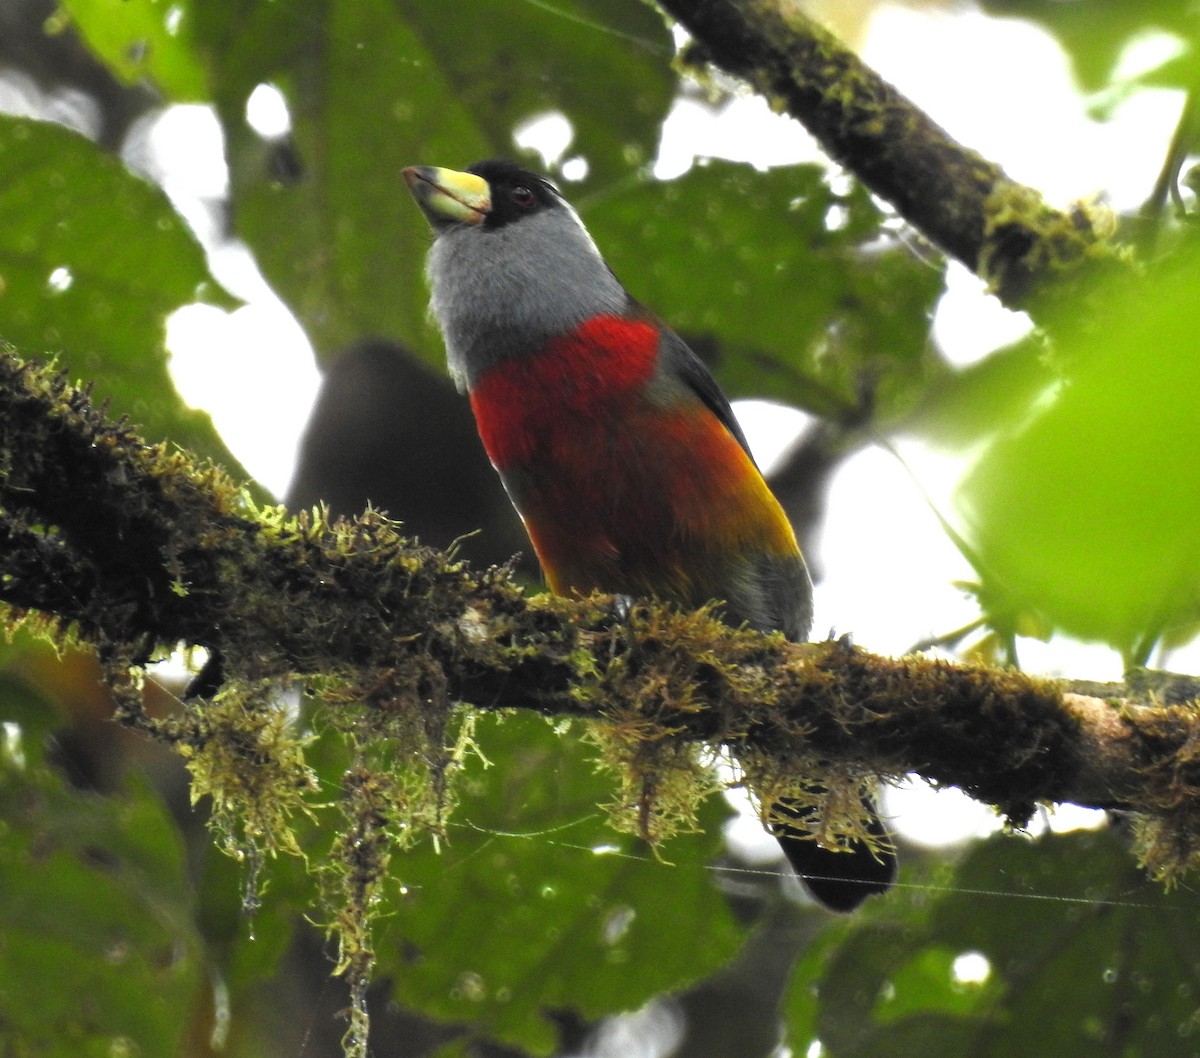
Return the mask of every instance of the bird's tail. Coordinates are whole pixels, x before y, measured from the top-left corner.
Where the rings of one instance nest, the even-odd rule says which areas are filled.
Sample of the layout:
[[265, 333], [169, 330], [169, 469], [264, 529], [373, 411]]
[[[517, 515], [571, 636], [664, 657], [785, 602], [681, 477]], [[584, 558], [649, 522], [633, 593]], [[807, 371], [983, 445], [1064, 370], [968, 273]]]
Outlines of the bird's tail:
[[785, 820], [772, 823], [771, 828], [788, 860], [810, 894], [824, 907], [837, 912], [851, 912], [870, 896], [888, 891], [896, 879], [897, 861], [888, 833], [871, 802], [864, 798], [864, 811], [869, 816], [868, 833], [879, 842], [874, 850], [861, 840], [852, 841], [846, 850], [831, 850], [818, 843], [804, 823], [816, 810], [812, 807], [801, 808], [792, 802], [776, 802], [772, 814]]

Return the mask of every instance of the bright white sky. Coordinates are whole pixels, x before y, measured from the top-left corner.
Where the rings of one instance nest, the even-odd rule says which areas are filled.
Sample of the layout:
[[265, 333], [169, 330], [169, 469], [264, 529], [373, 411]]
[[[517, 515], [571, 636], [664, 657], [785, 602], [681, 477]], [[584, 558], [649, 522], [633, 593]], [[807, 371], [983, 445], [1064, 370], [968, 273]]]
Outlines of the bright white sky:
[[[1060, 204], [1102, 192], [1117, 209], [1137, 205], [1151, 189], [1182, 102], [1174, 92], [1139, 91], [1120, 103], [1107, 123], [1090, 118], [1056, 42], [1033, 24], [896, 6], [881, 10], [864, 45], [864, 58], [959, 138]], [[942, 532], [928, 501], [943, 507], [964, 467], [910, 443], [900, 447], [911, 474], [893, 456], [873, 448], [851, 460], [834, 482], [819, 558], [826, 575], [817, 589], [817, 633], [850, 631], [860, 643], [883, 653], [902, 653], [916, 640], [964, 625], [978, 614], [952, 581], [971, 579], [971, 570]], [[291, 473], [296, 444], [318, 384], [317, 372], [304, 336], [239, 247], [223, 247], [213, 254], [217, 277], [249, 303], [232, 314], [197, 306], [178, 313], [170, 329], [174, 376], [187, 401], [209, 410], [229, 444], [258, 479], [281, 494]], [[717, 113], [689, 101], [679, 101], [667, 123], [655, 172], [665, 178], [685, 171], [698, 153], [734, 157], [767, 167], [821, 156], [799, 125], [774, 114], [756, 96], [737, 99]], [[161, 178], [178, 202], [202, 226], [204, 216], [187, 202], [222, 195], [226, 180], [217, 126], [202, 108], [174, 108], [152, 131], [160, 157], [169, 163]], [[973, 361], [1021, 334], [1027, 322], [987, 297], [965, 269], [956, 268], [938, 313], [935, 333], [949, 355], [959, 362]], [[934, 795], [922, 786], [891, 796], [888, 808], [914, 820], [905, 830], [915, 839], [941, 842], [995, 826], [987, 811], [962, 797], [939, 795], [936, 813], [907, 811]], [[1071, 675], [1118, 679], [1121, 660], [1105, 648], [1022, 643], [1022, 662], [1034, 672], [1068, 668]], [[749, 402], [737, 408], [754, 448], [766, 464], [781, 451], [804, 418], [796, 412]], [[552, 160], [570, 155], [570, 125], [559, 117], [530, 125], [522, 138]], [[1161, 61], [1178, 45], [1171, 37], [1148, 37], [1129, 50], [1123, 72], [1130, 76]], [[286, 113], [269, 92], [258, 96], [254, 118], [264, 132], [286, 128]], [[764, 832], [756, 824], [734, 827], [734, 838], [757, 844]], [[1078, 821], [1072, 813], [1060, 821], [1067, 827]]]

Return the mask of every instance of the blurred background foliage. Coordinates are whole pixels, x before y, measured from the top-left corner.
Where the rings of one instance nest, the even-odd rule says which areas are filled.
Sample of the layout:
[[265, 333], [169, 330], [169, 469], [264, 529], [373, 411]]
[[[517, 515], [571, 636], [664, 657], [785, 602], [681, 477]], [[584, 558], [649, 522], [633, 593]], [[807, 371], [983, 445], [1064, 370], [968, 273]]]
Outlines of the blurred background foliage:
[[[1130, 239], [1148, 247], [1145, 279], [1063, 306], [1040, 332], [962, 368], [930, 336], [945, 273], [937, 256], [847, 176], [819, 162], [768, 170], [710, 160], [664, 183], [650, 177], [665, 118], [680, 94], [698, 98], [671, 65], [677, 42], [655, 9], [639, 0], [455, 0], [4, 0], [0, 15], [0, 261], [0, 337], [27, 355], [50, 355], [144, 429], [239, 469], [207, 415], [187, 406], [171, 384], [165, 322], [179, 307], [238, 303], [211, 274], [201, 242], [241, 240], [309, 338], [325, 375], [288, 500], [354, 513], [370, 498], [431, 544], [459, 546], [476, 563], [502, 562], [524, 547], [520, 529], [479, 448], [467, 409], [445, 379], [439, 339], [426, 320], [422, 265], [428, 235], [397, 174], [414, 161], [461, 166], [486, 155], [518, 153], [513, 134], [538, 114], [561, 113], [573, 129], [563, 181], [618, 275], [705, 354], [732, 397], [769, 397], [815, 416], [772, 479], [810, 546], [821, 529], [825, 484], [847, 457], [870, 443], [915, 436], [967, 466], [944, 517], [973, 569], [983, 631], [974, 652], [1010, 662], [1017, 633], [1066, 634], [1107, 644], [1128, 663], [1193, 637], [1200, 612], [1200, 464], [1196, 462], [1200, 304], [1188, 183], [1163, 215], [1123, 219]], [[900, 888], [847, 922], [808, 907], [776, 869], [745, 870], [721, 838], [727, 808], [710, 804], [704, 830], [655, 854], [607, 830], [595, 806], [612, 796], [576, 731], [516, 717], [480, 722], [448, 848], [421, 845], [394, 860], [372, 1000], [374, 1055], [889, 1055], [1200, 1055], [1200, 949], [1192, 891], [1157, 892], [1134, 869], [1117, 829], [1020, 841], [1008, 837], [936, 854], [910, 846]], [[113, 725], [94, 662], [20, 639], [0, 648], [0, 1047], [4, 1055], [337, 1055], [346, 997], [321, 934], [313, 881], [298, 862], [272, 862], [262, 904], [249, 920], [241, 912], [242, 869], [213, 849], [177, 761]], [[1151, 29], [1178, 35], [1180, 49], [1139, 81], [1194, 91], [1196, 16], [1189, 2], [986, 0], [986, 14], [1039, 21], [1063, 46], [1082, 85], [1101, 100], [1138, 88], [1118, 67], [1127, 46]], [[145, 177], [144, 130], [166, 107], [210, 106], [218, 119], [230, 182], [201, 224]], [[348, 752], [317, 715], [312, 758], [334, 803]], [[267, 135], [247, 121], [247, 101], [265, 84], [285, 99], [291, 124]], [[852, 44], [862, 39], [877, 2], [814, 4]], [[328, 849], [335, 813], [322, 809], [304, 838], [313, 863]], [[1161, 153], [1178, 173], [1197, 144], [1184, 125]], [[149, 686], [152, 709], [169, 710], [180, 683]]]

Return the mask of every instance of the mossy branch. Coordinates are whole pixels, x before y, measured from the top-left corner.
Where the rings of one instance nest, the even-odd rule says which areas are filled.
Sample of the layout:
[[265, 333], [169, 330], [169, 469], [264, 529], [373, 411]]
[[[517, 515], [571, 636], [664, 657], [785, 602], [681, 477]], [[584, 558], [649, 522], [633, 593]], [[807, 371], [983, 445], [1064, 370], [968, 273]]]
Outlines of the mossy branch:
[[1108, 268], [1124, 259], [1108, 240], [1113, 221], [1103, 212], [1078, 203], [1065, 212], [1049, 206], [1037, 191], [1014, 181], [997, 164], [958, 143], [932, 119], [810, 17], [792, 0], [657, 0], [661, 9], [690, 33], [695, 43], [682, 55], [682, 64], [701, 74], [709, 62], [749, 84], [779, 110], [799, 119], [833, 160], [846, 167], [935, 245], [979, 274], [1006, 305], [1037, 312], [1043, 297], [1053, 302], [1099, 268]]
[[814, 773], [855, 778], [916, 773], [939, 785], [956, 785], [1022, 823], [1040, 801], [1131, 807], [1164, 822], [1158, 845], [1174, 851], [1152, 862], [1166, 872], [1191, 860], [1194, 805], [1200, 801], [1200, 715], [1192, 701], [1159, 706], [1153, 693], [1121, 701], [1066, 693], [1062, 685], [1006, 670], [950, 664], [921, 657], [884, 658], [837, 640], [805, 645], [726, 626], [707, 612], [687, 613], [649, 602], [621, 615], [604, 595], [580, 600], [527, 596], [502, 568], [477, 573], [443, 552], [407, 541], [394, 523], [374, 512], [329, 525], [320, 514], [258, 509], [223, 473], [165, 445], [148, 445], [122, 423], [113, 423], [61, 375], [4, 351], [0, 360], [0, 595], [19, 617], [28, 612], [87, 643], [127, 671], [181, 642], [220, 649], [231, 681], [258, 688], [273, 680], [306, 679], [383, 716], [405, 715], [413, 730], [442, 740], [448, 702], [459, 700], [479, 709], [521, 708], [593, 719], [617, 758], [635, 761], [645, 776], [682, 744], [722, 745], [760, 786], [773, 792]]

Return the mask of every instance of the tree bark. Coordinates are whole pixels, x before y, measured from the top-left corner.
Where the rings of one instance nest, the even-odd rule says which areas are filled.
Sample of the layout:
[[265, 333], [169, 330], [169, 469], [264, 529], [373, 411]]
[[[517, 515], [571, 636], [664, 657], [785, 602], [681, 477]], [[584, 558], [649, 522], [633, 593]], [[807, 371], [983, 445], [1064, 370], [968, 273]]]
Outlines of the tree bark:
[[[308, 679], [371, 712], [407, 711], [435, 731], [446, 703], [457, 699], [479, 709], [528, 708], [547, 715], [584, 717], [598, 725], [650, 781], [684, 746], [719, 745], [739, 762], [764, 800], [815, 774], [833, 783], [916, 773], [939, 785], [956, 785], [1022, 824], [1041, 801], [1137, 809], [1172, 827], [1170, 846], [1190, 858], [1193, 806], [1200, 802], [1199, 721], [1191, 700], [1160, 706], [1152, 689], [1111, 698], [1067, 692], [1062, 685], [1005, 669], [958, 665], [925, 657], [884, 658], [839, 640], [805, 644], [727, 627], [709, 612], [687, 613], [651, 601], [622, 613], [606, 595], [575, 600], [526, 596], [504, 568], [476, 572], [445, 553], [405, 540], [395, 524], [374, 513], [327, 524], [318, 511], [291, 517], [278, 508], [260, 510], [220, 472], [160, 445], [148, 446], [126, 427], [109, 420], [63, 378], [2, 351], [0, 371], [0, 595], [14, 610], [95, 646], [103, 658], [127, 671], [181, 642], [219, 649], [230, 681]], [[1192, 699], [1189, 682], [1175, 698]]]

